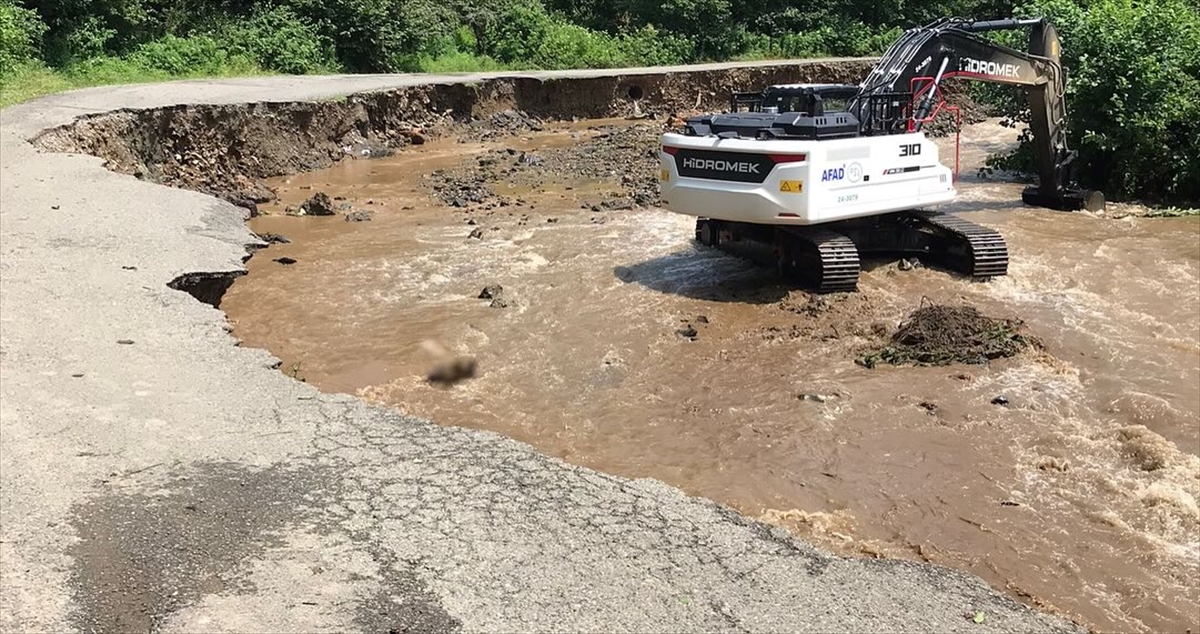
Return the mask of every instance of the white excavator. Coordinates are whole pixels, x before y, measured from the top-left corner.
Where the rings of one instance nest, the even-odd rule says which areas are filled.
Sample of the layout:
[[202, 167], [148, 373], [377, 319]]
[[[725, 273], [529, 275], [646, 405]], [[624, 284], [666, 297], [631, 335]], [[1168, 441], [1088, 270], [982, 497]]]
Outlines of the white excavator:
[[[783, 276], [824, 293], [856, 289], [862, 253], [916, 255], [978, 279], [1007, 274], [1008, 248], [1000, 233], [935, 209], [956, 199], [954, 171], [940, 162], [938, 147], [921, 128], [946, 106], [940, 83], [954, 77], [1022, 86], [1029, 96], [1038, 184], [1023, 191], [1025, 204], [1063, 210], [1103, 209], [1103, 194], [1074, 187], [1069, 172], [1076, 153], [1067, 148], [1065, 128], [1064, 73], [1060, 63], [1060, 44], [1055, 29], [1045, 19], [975, 21], [953, 18], [907, 31], [888, 51], [860, 85], [800, 84], [770, 86], [761, 93], [734, 93], [729, 112], [690, 117], [682, 130], [663, 134], [660, 182], [663, 208], [696, 217], [696, 240], [705, 245], [744, 255], [767, 254]], [[979, 32], [1016, 28], [1031, 30], [1028, 54], [980, 38]]]

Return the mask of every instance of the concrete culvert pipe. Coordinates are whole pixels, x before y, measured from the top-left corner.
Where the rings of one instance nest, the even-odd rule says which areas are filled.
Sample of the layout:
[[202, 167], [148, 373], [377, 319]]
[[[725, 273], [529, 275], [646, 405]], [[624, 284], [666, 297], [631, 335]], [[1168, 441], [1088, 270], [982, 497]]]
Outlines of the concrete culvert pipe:
[[633, 84], [628, 87], [626, 93], [627, 98], [633, 101], [640, 101], [644, 96], [644, 90], [639, 84]]

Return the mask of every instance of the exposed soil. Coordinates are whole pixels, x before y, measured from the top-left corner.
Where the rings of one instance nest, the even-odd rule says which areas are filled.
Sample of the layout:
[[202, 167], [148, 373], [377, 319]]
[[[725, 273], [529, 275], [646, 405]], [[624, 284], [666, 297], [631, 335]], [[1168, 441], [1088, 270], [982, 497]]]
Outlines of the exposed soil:
[[1035, 338], [1023, 333], [1023, 323], [1017, 320], [991, 318], [983, 315], [974, 306], [925, 305], [913, 312], [891, 336], [886, 346], [865, 353], [857, 360], [860, 364], [872, 369], [879, 361], [896, 365], [948, 365], [952, 363], [982, 364], [995, 359], [1012, 357], [1028, 349], [1041, 347]]
[[472, 143], [540, 129], [544, 120], [565, 121], [629, 116], [634, 114], [664, 120], [679, 112], [726, 108], [732, 91], [760, 89], [770, 84], [799, 82], [858, 82], [870, 69], [870, 61], [802, 62], [772, 66], [670, 73], [651, 73], [564, 80], [543, 80], [524, 77], [504, 77], [471, 84], [435, 84], [362, 94], [324, 102], [178, 106], [143, 110], [124, 110], [81, 118], [74, 123], [45, 132], [34, 141], [48, 150], [91, 154], [106, 159], [109, 169], [152, 181], [216, 195], [248, 210], [275, 197], [261, 179], [324, 168], [347, 158], [376, 158], [450, 134]]

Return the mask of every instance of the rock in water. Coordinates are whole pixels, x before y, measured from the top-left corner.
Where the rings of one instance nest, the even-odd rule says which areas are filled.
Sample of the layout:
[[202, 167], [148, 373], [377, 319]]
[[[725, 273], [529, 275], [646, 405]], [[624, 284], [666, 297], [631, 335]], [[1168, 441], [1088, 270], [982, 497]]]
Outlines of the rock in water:
[[451, 360], [439, 363], [428, 373], [427, 380], [431, 383], [447, 386], [455, 384], [466, 379], [472, 378], [476, 375], [477, 367], [477, 362], [475, 358], [470, 356], [459, 356]]
[[478, 296], [479, 299], [498, 299], [502, 296], [504, 288], [500, 285], [496, 284], [497, 285], [489, 285], [484, 287], [484, 288]]
[[333, 202], [327, 194], [323, 192], [319, 192], [303, 203], [301, 207], [301, 213], [305, 215], [322, 216], [331, 216], [336, 214]]
[[265, 233], [256, 234], [259, 239], [270, 244], [284, 244], [291, 243], [291, 240], [285, 236], [276, 233], [264, 232]]
[[357, 210], [346, 214], [345, 219], [348, 222], [357, 222], [372, 221], [372, 215], [370, 211]]

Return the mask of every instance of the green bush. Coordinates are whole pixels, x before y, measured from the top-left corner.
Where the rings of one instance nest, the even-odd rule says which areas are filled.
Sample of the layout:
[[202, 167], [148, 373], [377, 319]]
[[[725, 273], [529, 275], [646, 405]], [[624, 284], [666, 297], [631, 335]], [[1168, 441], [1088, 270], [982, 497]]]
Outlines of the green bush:
[[43, 37], [47, 28], [35, 11], [17, 6], [13, 0], [0, 0], [0, 75], [8, 75], [15, 71], [17, 66], [37, 58]]
[[504, 64], [516, 67], [537, 68], [605, 68], [646, 64], [651, 60], [663, 62], [677, 62], [686, 50], [686, 43], [672, 37], [660, 37], [652, 25], [628, 35], [614, 36], [588, 29], [547, 12], [539, 2], [531, 1], [512, 5], [493, 23], [486, 33], [486, 52]]
[[150, 73], [161, 73], [166, 76], [183, 76], [195, 74], [221, 74], [230, 65], [241, 66], [253, 65], [250, 57], [232, 54], [226, 46], [211, 36], [201, 35], [184, 38], [168, 35], [162, 39], [144, 44], [139, 47], [124, 60], [129, 63]]
[[799, 32], [783, 32], [773, 36], [759, 35], [750, 36], [748, 49], [751, 57], [772, 58], [799, 58], [829, 55], [855, 57], [880, 55], [902, 33], [898, 28], [875, 31], [863, 24], [855, 22], [836, 27], [827, 25]]
[[471, 53], [456, 51], [443, 54], [436, 57], [422, 57], [418, 65], [420, 72], [437, 73], [467, 73], [505, 70], [507, 66], [490, 57], [478, 56]]
[[687, 38], [663, 32], [651, 25], [646, 25], [630, 34], [620, 34], [618, 44], [625, 54], [627, 64], [639, 65], [673, 65], [685, 63], [695, 58], [695, 44]]
[[337, 58], [343, 67], [352, 72], [388, 72], [417, 70], [422, 59], [445, 51], [440, 49], [459, 27], [459, 21], [451, 5], [431, 0], [286, 0], [286, 4], [306, 23], [314, 25], [318, 32], [333, 43]]
[[[1200, 202], [1200, 13], [1190, 0], [1158, 0], [1149, 3], [1130, 0], [1096, 0], [1083, 6], [1069, 0], [1038, 0], [1020, 10], [1021, 15], [1046, 15], [1058, 29], [1063, 42], [1063, 62], [1068, 74], [1067, 98], [1070, 143], [1079, 153], [1075, 173], [1083, 185], [1103, 190], [1110, 198], [1139, 198], [1154, 202]], [[1029, 156], [1027, 145], [1013, 157], [991, 163], [1002, 168], [1020, 167]]]
[[247, 20], [230, 25], [218, 33], [232, 53], [248, 57], [264, 68], [288, 74], [304, 74], [325, 72], [338, 68], [333, 45], [329, 39], [319, 33], [315, 26], [301, 19], [294, 11], [287, 7], [275, 7], [257, 12]]

